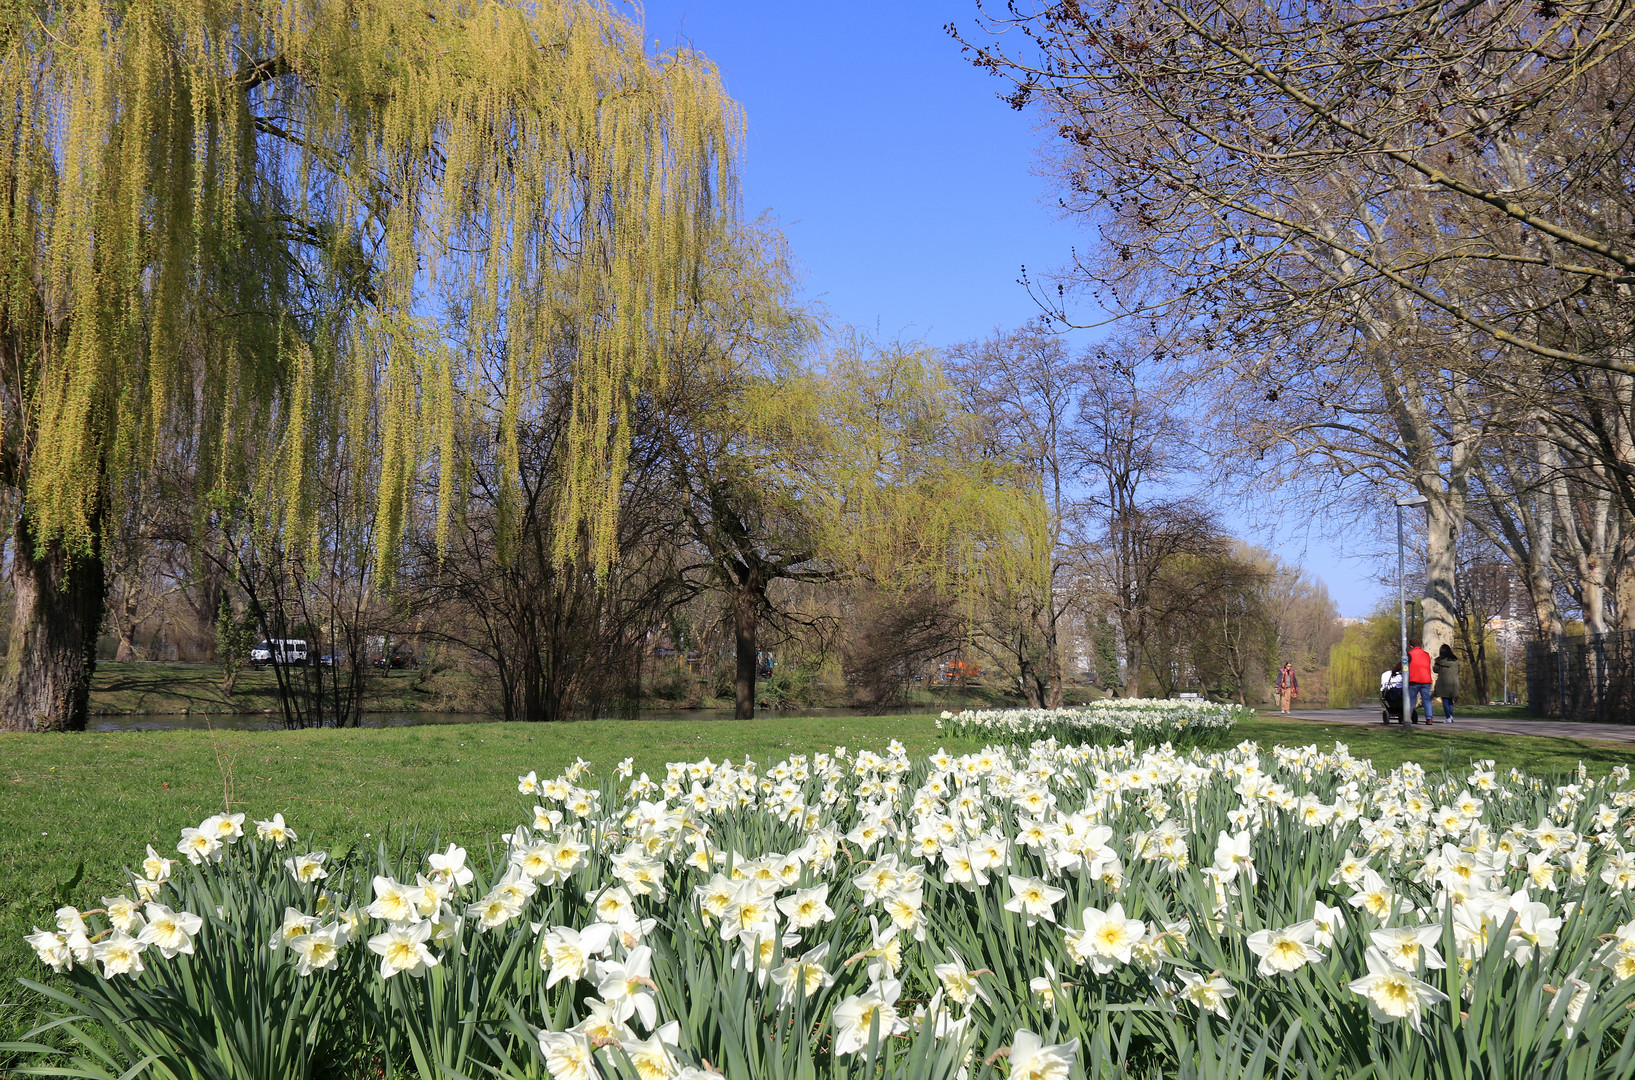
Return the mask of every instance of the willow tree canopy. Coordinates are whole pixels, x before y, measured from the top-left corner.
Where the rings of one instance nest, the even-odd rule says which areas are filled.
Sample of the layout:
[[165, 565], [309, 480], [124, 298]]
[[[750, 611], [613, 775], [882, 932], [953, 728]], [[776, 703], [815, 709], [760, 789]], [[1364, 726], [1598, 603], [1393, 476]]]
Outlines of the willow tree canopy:
[[[571, 475], [566, 511], [588, 526], [597, 558], [611, 558], [615, 504], [628, 434], [619, 427], [630, 394], [663, 380], [667, 337], [709, 232], [736, 206], [733, 172], [740, 121], [711, 64], [690, 52], [649, 58], [637, 25], [594, 3], [425, 0], [133, 0], [116, 4], [38, 4], [11, 25], [0, 72], [5, 204], [0, 215], [0, 376], [4, 381], [4, 478], [19, 489], [36, 543], [88, 550], [116, 481], [162, 454], [184, 454], [205, 483], [233, 478], [245, 448], [276, 432], [292, 508], [300, 506], [304, 448], [316, 417], [370, 416], [382, 434], [378, 447], [357, 442], [354, 453], [381, 455], [378, 513], [386, 541], [397, 534], [415, 470], [437, 468], [444, 509], [458, 500], [457, 426], [478, 415], [518, 416], [547, 357], [574, 356]], [[476, 356], [503, 358], [500, 384], [474, 378]]]

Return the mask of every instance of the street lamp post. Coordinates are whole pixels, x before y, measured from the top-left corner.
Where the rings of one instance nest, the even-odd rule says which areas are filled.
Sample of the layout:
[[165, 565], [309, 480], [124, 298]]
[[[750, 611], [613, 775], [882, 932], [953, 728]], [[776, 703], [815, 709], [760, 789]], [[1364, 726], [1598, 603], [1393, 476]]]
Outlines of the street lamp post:
[[1509, 681], [1508, 677], [1509, 659], [1509, 632], [1508, 627], [1502, 627], [1500, 637], [1503, 653], [1504, 673], [1503, 703], [1509, 706]]
[[[1430, 500], [1420, 493], [1396, 499], [1399, 573], [1399, 612], [1401, 683], [1404, 711], [1411, 708], [1408, 702], [1409, 684], [1409, 670], [1407, 616], [1405, 590], [1405, 554], [1403, 512], [1404, 507], [1426, 506]], [[1410, 717], [1405, 714], [1402, 720], [1407, 721]]]

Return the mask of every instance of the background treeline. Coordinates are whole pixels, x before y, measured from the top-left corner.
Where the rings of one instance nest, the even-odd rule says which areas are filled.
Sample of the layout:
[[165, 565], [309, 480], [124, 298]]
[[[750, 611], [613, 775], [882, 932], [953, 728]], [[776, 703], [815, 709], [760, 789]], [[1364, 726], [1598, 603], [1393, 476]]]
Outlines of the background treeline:
[[185, 476], [155, 472], [108, 537], [109, 608], [100, 647], [103, 659], [219, 661], [229, 696], [249, 646], [264, 636], [307, 638], [326, 664], [277, 671], [288, 724], [356, 724], [373, 682], [403, 663], [428, 707], [531, 721], [626, 713], [639, 707], [898, 707], [908, 700], [1064, 702], [1099, 696], [1193, 692], [1248, 702], [1265, 701], [1277, 665], [1292, 659], [1313, 696], [1341, 627], [1326, 590], [1298, 569], [1229, 536], [1209, 506], [1175, 492], [1195, 461], [1181, 416], [1143, 377], [1136, 352], [1105, 347], [1074, 354], [1060, 338], [1028, 329], [945, 351], [825, 333], [789, 304], [777, 273], [757, 277], [768, 301], [754, 318], [725, 328], [700, 316], [699, 346], [718, 355], [637, 401], [627, 467], [619, 485], [615, 558], [598, 570], [584, 530], [562, 535], [572, 366], [567, 359], [521, 418], [514, 459], [478, 424], [455, 445], [466, 471], [467, 496], [443, 518], [432, 476], [411, 490], [406, 529], [382, 577], [371, 510], [347, 461], [320, 463], [300, 542], [254, 513], [255, 499], [200, 501]]
[[290, 724], [354, 722], [374, 650], [411, 635], [426, 662], [471, 670], [499, 713], [536, 719], [626, 707], [658, 679], [754, 709], [770, 651], [772, 682], [824, 684], [880, 706], [939, 671], [1051, 703], [1078, 680], [1127, 693], [1191, 690], [1252, 698], [1277, 659], [1326, 655], [1334, 623], [1293, 617], [1279, 596], [1316, 590], [1230, 540], [1181, 477], [1205, 465], [1221, 491], [1249, 492], [1285, 521], [1305, 508], [1365, 553], [1391, 532], [1391, 496], [1417, 491], [1415, 621], [1430, 647], [1452, 643], [1484, 681], [1500, 635], [1635, 632], [1635, 52], [1635, 8], [1594, 0], [1267, 9], [1250, 3], [1142, 0], [1102, 12], [1072, 1], [988, 7], [962, 41], [1052, 139], [1041, 156], [1067, 215], [1096, 234], [1038, 299], [1057, 323], [1081, 300], [1123, 320], [1122, 332], [1085, 355], [1028, 330], [941, 353], [825, 332], [796, 304], [776, 230], [743, 222], [735, 183], [742, 119], [708, 60], [686, 49], [653, 56], [633, 20], [572, 2], [468, 7], [375, 0], [286, 20], [247, 0], [139, 1], [120, 17], [47, 2], [0, 17], [7, 203], [0, 236], [0, 491], [12, 511], [14, 615], [0, 686], [0, 728], [80, 726], [100, 631], [137, 645], [303, 634], [335, 662], [278, 674]]
[[[1285, 508], [1308, 505], [1364, 552], [1392, 533], [1392, 497], [1418, 492], [1430, 505], [1413, 513], [1416, 623], [1432, 648], [1452, 643], [1489, 698], [1499, 637], [1635, 631], [1635, 108], [1635, 11], [1598, 0], [1320, 4], [1292, 10], [1237, 1], [1138, 0], [1107, 10], [1072, 2], [983, 7], [976, 28], [954, 28], [976, 66], [1001, 78], [1004, 96], [1054, 137], [1041, 155], [1068, 216], [1097, 235], [1039, 301], [1064, 323], [1076, 299], [1145, 326], [1164, 343], [1168, 381], [1188, 388], [1220, 475]], [[1365, 647], [1360, 629], [1347, 640], [1347, 661], [1380, 671], [1395, 650]]]

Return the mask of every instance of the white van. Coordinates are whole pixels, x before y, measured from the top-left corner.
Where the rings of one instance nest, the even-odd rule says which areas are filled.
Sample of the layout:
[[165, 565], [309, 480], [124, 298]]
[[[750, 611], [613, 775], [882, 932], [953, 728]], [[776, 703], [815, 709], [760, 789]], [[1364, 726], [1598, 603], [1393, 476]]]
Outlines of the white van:
[[275, 663], [284, 666], [306, 666], [310, 661], [307, 641], [303, 639], [273, 639], [272, 641], [264, 640], [250, 650], [250, 662], [252, 667], [259, 668]]

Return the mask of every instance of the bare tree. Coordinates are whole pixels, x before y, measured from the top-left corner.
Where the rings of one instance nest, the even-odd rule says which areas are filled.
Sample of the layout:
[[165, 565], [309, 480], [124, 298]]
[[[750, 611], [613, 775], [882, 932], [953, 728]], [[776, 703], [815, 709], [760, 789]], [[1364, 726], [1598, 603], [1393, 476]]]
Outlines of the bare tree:
[[1046, 565], [1040, 595], [1005, 597], [1012, 618], [1001, 621], [995, 641], [1014, 662], [1025, 694], [1031, 704], [1054, 708], [1061, 704], [1063, 681], [1060, 635], [1072, 596], [1065, 580], [1070, 576], [1070, 512], [1080, 462], [1070, 453], [1083, 365], [1059, 337], [1038, 326], [955, 347], [945, 361], [967, 408], [979, 421], [979, 430], [991, 454], [1020, 461], [1039, 488], [1047, 514], [1042, 538]]
[[1211, 515], [1196, 501], [1154, 496], [1182, 465], [1185, 438], [1167, 400], [1143, 382], [1138, 372], [1152, 351], [1140, 341], [1120, 340], [1102, 348], [1082, 367], [1079, 406], [1068, 450], [1085, 487], [1075, 509], [1078, 536], [1075, 571], [1100, 609], [1117, 625], [1123, 656], [1124, 690], [1131, 697], [1140, 693], [1146, 647], [1160, 580], [1170, 559], [1214, 549], [1220, 534]]
[[[1433, 645], [1454, 637], [1453, 567], [1473, 472], [1496, 417], [1514, 411], [1514, 389], [1547, 376], [1598, 371], [1623, 380], [1635, 366], [1631, 350], [1632, 216], [1629, 95], [1635, 15], [1617, 2], [1369, 5], [1289, 11], [1239, 2], [1140, 0], [1095, 12], [1075, 2], [1012, 7], [984, 21], [1007, 39], [965, 39], [976, 63], [1009, 79], [1018, 108], [1035, 102], [1060, 139], [1049, 156], [1067, 211], [1099, 229], [1103, 243], [1075, 262], [1067, 277], [1116, 313], [1163, 319], [1186, 329], [1187, 374], [1215, 387], [1223, 441], [1262, 486], [1318, 470], [1382, 494], [1408, 487], [1428, 497], [1426, 636]], [[1068, 320], [1064, 293], [1043, 299], [1055, 317]]]
[[[1009, 80], [1016, 108], [1035, 102], [1060, 138], [1054, 159], [1071, 197], [1066, 209], [1096, 221], [1114, 258], [1091, 271], [1117, 301], [1214, 314], [1225, 332], [1253, 331], [1257, 320], [1307, 315], [1290, 309], [1366, 293], [1405, 296], [1485, 337], [1542, 358], [1630, 372], [1629, 287], [1635, 274], [1629, 109], [1635, 10], [1614, 0], [1370, 3], [1285, 9], [1233, 0], [1142, 0], [1102, 9], [1067, 0], [980, 11], [983, 26], [1005, 37], [962, 36], [974, 63]], [[1557, 318], [1587, 318], [1600, 332], [1561, 334]], [[1147, 268], [1169, 275], [1156, 291]]]

